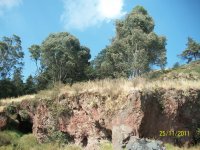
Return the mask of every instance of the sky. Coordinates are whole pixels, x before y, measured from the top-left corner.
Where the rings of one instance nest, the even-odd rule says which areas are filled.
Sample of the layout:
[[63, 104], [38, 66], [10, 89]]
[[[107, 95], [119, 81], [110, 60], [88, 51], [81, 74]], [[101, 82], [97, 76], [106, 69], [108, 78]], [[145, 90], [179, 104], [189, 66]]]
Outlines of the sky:
[[154, 19], [155, 25], [154, 31], [159, 35], [166, 36], [167, 40], [166, 50], [167, 48], [167, 68], [172, 67], [175, 62], [183, 63], [180, 58], [177, 57], [186, 47], [188, 35], [200, 43], [200, 0], [0, 0], [0, 38], [4, 36], [11, 36], [15, 34], [21, 37], [23, 50], [25, 54], [24, 60], [25, 64], [23, 72], [24, 78], [27, 78], [30, 74], [35, 75], [36, 69], [34, 62], [30, 58], [30, 54], [27, 49], [33, 44], [41, 44], [50, 33], [61, 32], [69, 32], [78, 38], [81, 44], [90, 48], [92, 57], [93, 60], [101, 50], [110, 44], [111, 38], [115, 36], [115, 19], [123, 19], [126, 14], [130, 12], [135, 6], [140, 5], [144, 7], [148, 12], [150, 16]]

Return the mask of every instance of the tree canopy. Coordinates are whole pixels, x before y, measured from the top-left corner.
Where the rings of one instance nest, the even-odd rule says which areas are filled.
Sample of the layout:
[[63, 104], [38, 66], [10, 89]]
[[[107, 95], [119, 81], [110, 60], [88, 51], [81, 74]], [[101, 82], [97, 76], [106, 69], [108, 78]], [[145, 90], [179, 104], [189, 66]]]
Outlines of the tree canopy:
[[5, 79], [9, 77], [14, 71], [14, 70], [18, 69], [22, 69], [23, 63], [22, 59], [23, 61], [24, 54], [22, 50], [21, 44], [21, 40], [19, 36], [15, 35], [11, 36], [13, 37], [3, 37], [1, 41], [0, 42], [0, 79]]
[[85, 78], [85, 70], [89, 63], [90, 56], [90, 52], [89, 48], [80, 45], [80, 43], [78, 39], [72, 35], [66, 32], [61, 32], [59, 33], [51, 34], [44, 40], [40, 46], [38, 45], [32, 45], [29, 49], [31, 56], [36, 62], [40, 59], [40, 67], [42, 67], [43, 73], [48, 74], [49, 77], [52, 82], [61, 82], [65, 83], [75, 81], [79, 81]]
[[187, 60], [187, 63], [191, 62], [192, 60], [196, 60], [200, 58], [200, 43], [197, 42], [190, 37], [188, 37], [188, 40], [186, 45], [187, 45], [186, 49], [184, 50], [183, 51], [180, 55], [182, 59]]
[[163, 69], [166, 64], [166, 47], [165, 49], [166, 42], [166, 38], [163, 36], [159, 36], [153, 32], [154, 28], [154, 23], [153, 19], [149, 16], [147, 11], [141, 6], [137, 6], [124, 18], [126, 19], [116, 21], [116, 35], [113, 39], [110, 45], [105, 48], [96, 58], [94, 62], [94, 66], [100, 73], [102, 77], [123, 77], [138, 76], [145, 72], [149, 71], [152, 65], [156, 65], [161, 67]]

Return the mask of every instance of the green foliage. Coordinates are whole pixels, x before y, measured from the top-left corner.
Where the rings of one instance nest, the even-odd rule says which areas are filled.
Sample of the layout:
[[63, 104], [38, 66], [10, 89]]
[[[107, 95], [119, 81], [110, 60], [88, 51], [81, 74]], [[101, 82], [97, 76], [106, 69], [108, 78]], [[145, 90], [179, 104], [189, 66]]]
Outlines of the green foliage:
[[[32, 134], [26, 134], [24, 135], [16, 131], [13, 131], [8, 130], [4, 131], [1, 131], [0, 134], [0, 150], [80, 150], [82, 149], [78, 146], [74, 145], [65, 145], [65, 144], [58, 141], [51, 141], [51, 143], [44, 143], [42, 144], [38, 143], [36, 137]], [[59, 137], [64, 139], [62, 140], [65, 140], [66, 137], [61, 136]]]
[[192, 38], [188, 37], [188, 41], [186, 45], [187, 45], [187, 47], [180, 55], [182, 59], [187, 60], [187, 63], [189, 63], [193, 60], [198, 60], [196, 59], [200, 58], [200, 43], [198, 43], [194, 40]]
[[21, 118], [21, 121], [28, 121], [30, 119], [30, 115], [29, 115], [27, 110], [21, 110], [20, 109], [19, 114]]
[[42, 46], [33, 45], [29, 48], [32, 58], [36, 60], [36, 61], [40, 59], [40, 68], [41, 72], [39, 72], [39, 75], [42, 79], [42, 81], [47, 81], [50, 79], [54, 84], [55, 82], [70, 83], [77, 81], [84, 80], [86, 77], [85, 71], [86, 69], [89, 65], [90, 54], [90, 50], [86, 47], [80, 45], [80, 43], [78, 39], [72, 35], [66, 32], [61, 32], [59, 33], [51, 34], [45, 39], [41, 45]]
[[[0, 41], [0, 90], [0, 98], [22, 95], [23, 87], [23, 83], [20, 72], [23, 66], [23, 62], [22, 60], [24, 56], [21, 45], [21, 40], [19, 36], [15, 35], [11, 36], [13, 37], [3, 37]], [[13, 81], [11, 80], [10, 79], [11, 74], [13, 77]]]
[[0, 42], [0, 79], [5, 79], [11, 75], [15, 69], [20, 68], [24, 65], [23, 64], [22, 60], [24, 56], [24, 53], [22, 52], [21, 41], [19, 36], [15, 35], [11, 36], [13, 37], [3, 37], [1, 41]]
[[3, 146], [5, 146], [10, 145], [15, 146], [18, 140], [22, 135], [22, 134], [16, 131], [11, 131], [7, 130], [5, 131], [1, 131], [0, 134], [0, 147]]
[[9, 104], [6, 108], [6, 113], [10, 115], [13, 115], [17, 113], [17, 105], [15, 104]]
[[200, 144], [200, 124], [196, 124], [198, 125], [195, 127], [195, 135], [193, 137], [194, 142], [195, 140], [195, 144]]
[[179, 62], [177, 62], [173, 65], [173, 69], [180, 67], [180, 66]]
[[10, 137], [9, 135], [0, 133], [0, 146], [7, 145], [11, 144]]
[[13, 97], [15, 96], [15, 91], [16, 89], [12, 81], [8, 79], [3, 79], [5, 80], [0, 80], [0, 98]]
[[38, 91], [43, 90], [48, 88], [49, 84], [52, 84], [50, 75], [49, 75], [47, 71], [44, 71], [40, 73], [35, 77], [36, 86], [36, 90]]
[[118, 20], [116, 23], [116, 35], [113, 39], [111, 45], [106, 47], [105, 49], [101, 51], [94, 61], [94, 66], [96, 70], [97, 76], [100, 76], [100, 78], [110, 77], [114, 78], [123, 77], [130, 77], [135, 76], [133, 77], [139, 76], [144, 73], [150, 70], [151, 65], [157, 65], [163, 69], [166, 64], [166, 51], [165, 47], [166, 43], [166, 38], [161, 36], [156, 35], [153, 31], [154, 27], [154, 22], [152, 18], [148, 14], [146, 10], [141, 6], [136, 6], [132, 12], [128, 14], [124, 20]]
[[103, 142], [102, 144], [101, 142], [100, 149], [101, 150], [113, 150], [112, 143], [108, 142]]
[[68, 143], [70, 140], [70, 136], [67, 134], [60, 131], [54, 131], [51, 135], [50, 139], [51, 137], [51, 142], [54, 141], [52, 142], [56, 142], [60, 144], [68, 144]]
[[199, 68], [200, 61], [194, 61], [189, 64], [183, 65], [178, 66], [180, 67], [176, 67], [174, 68], [161, 71], [162, 70], [154, 71], [150, 72], [144, 75], [142, 75], [146, 78], [155, 80], [160, 79], [180, 79], [195, 80], [199, 80], [200, 78], [200, 66]]
[[24, 86], [23, 79], [21, 78], [23, 78], [21, 73], [21, 69], [16, 69], [14, 72], [12, 81], [15, 87], [15, 92], [14, 90], [15, 94], [13, 95], [17, 96], [20, 96], [24, 94]]
[[16, 69], [14, 71], [12, 80], [8, 79], [6, 79], [0, 80], [0, 98], [13, 97], [15, 97], [20, 96], [24, 94], [24, 85], [22, 77], [21, 70], [20, 68]]
[[30, 75], [27, 79], [25, 84], [24, 89], [25, 94], [31, 94], [36, 93], [37, 89], [36, 88], [36, 84], [34, 78]]
[[27, 135], [22, 136], [17, 143], [16, 150], [27, 150], [31, 149], [37, 145], [38, 143], [36, 138], [31, 134], [27, 134]]
[[38, 68], [38, 60], [40, 59], [41, 49], [39, 45], [33, 45], [29, 48], [29, 52], [31, 53], [31, 58], [35, 60], [37, 68]]

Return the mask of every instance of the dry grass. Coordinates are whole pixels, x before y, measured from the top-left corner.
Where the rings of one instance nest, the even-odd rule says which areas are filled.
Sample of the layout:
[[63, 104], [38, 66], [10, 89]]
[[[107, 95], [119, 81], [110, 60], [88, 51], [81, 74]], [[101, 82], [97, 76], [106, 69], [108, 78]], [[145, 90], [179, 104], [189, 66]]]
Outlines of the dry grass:
[[0, 102], [0, 112], [2, 112], [5, 106], [11, 103], [18, 103], [22, 101], [28, 99], [26, 100], [31, 100], [35, 98], [36, 95], [35, 94], [33, 95], [27, 95], [16, 98], [11, 98], [1, 99]]
[[71, 86], [62, 84], [60, 85], [57, 84], [53, 89], [41, 91], [36, 95], [28, 95], [16, 98], [12, 98], [4, 99], [0, 100], [0, 111], [2, 111], [5, 105], [6, 105], [13, 102], [20, 102], [25, 99], [29, 100], [36, 99], [52, 99], [56, 98], [59, 94], [67, 93], [72, 96], [77, 94], [80, 93], [88, 92], [92, 93], [96, 93], [96, 92], [102, 95], [109, 95], [110, 97], [122, 95], [127, 95], [130, 91], [137, 90], [152, 90], [160, 88], [169, 89], [173, 89], [171, 88], [184, 90], [191, 89], [200, 89], [200, 80], [193, 81], [191, 80], [182, 80], [184, 79], [176, 80], [165, 80], [149, 81], [143, 78], [138, 78], [131, 80], [129, 80], [121, 78], [122, 79], [108, 79], [92, 81], [75, 83]]
[[67, 85], [61, 89], [61, 92], [65, 92], [73, 94], [79, 93], [90, 92], [97, 92], [103, 94], [117, 95], [123, 92], [124, 93], [130, 92], [130, 91], [134, 90], [153, 89], [161, 88], [168, 89], [173, 89], [171, 88], [186, 90], [191, 88], [194, 89], [199, 89], [200, 87], [200, 80], [196, 81], [182, 80], [168, 80], [164, 81], [160, 80], [156, 81], [147, 81], [146, 79], [142, 78], [138, 78], [133, 80], [121, 79], [115, 79], [113, 80], [107, 79], [95, 81], [92, 81], [77, 83], [72, 86], [71, 87]]

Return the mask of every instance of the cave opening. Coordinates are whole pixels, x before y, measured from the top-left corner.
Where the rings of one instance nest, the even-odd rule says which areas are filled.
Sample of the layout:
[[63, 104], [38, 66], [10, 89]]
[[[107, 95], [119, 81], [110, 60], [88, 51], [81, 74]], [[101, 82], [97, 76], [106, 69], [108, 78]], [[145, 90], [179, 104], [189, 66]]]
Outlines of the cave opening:
[[84, 136], [81, 142], [83, 147], [86, 147], [88, 143], [88, 137], [86, 136]]
[[99, 130], [103, 132], [106, 137], [107, 140], [112, 141], [112, 130], [106, 128], [100, 125], [99, 121], [95, 121], [95, 127], [99, 129]]
[[21, 132], [25, 134], [32, 133], [32, 128], [33, 124], [30, 119], [27, 119], [25, 120], [20, 117], [20, 114], [19, 116], [18, 114], [17, 119], [19, 122], [17, 129]]

